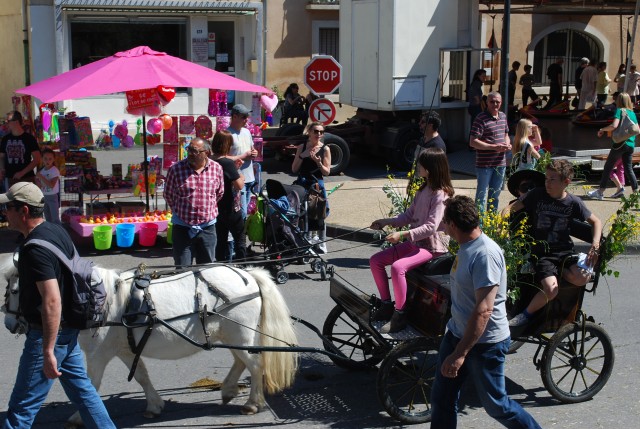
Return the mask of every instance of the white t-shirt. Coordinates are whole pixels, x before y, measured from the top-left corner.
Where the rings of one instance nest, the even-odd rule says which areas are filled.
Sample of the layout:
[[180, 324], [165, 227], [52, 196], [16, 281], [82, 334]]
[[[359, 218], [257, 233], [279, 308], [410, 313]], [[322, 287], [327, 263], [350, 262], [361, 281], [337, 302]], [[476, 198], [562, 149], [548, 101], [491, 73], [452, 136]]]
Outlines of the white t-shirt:
[[[54, 165], [49, 169], [43, 168], [40, 172], [48, 181], [56, 177], [60, 177], [59, 170]], [[40, 186], [42, 191], [44, 195], [55, 195], [59, 193], [60, 189], [60, 181], [58, 180], [53, 188], [47, 186], [40, 182]]]
[[[229, 126], [228, 130], [231, 134], [233, 138], [233, 144], [230, 150], [230, 155], [235, 156], [245, 153], [253, 148], [253, 142], [251, 134], [248, 129], [243, 127], [240, 131], [235, 130]], [[250, 183], [255, 181], [253, 166], [253, 162], [251, 158], [247, 158], [244, 162], [239, 170], [243, 174], [245, 183]]]

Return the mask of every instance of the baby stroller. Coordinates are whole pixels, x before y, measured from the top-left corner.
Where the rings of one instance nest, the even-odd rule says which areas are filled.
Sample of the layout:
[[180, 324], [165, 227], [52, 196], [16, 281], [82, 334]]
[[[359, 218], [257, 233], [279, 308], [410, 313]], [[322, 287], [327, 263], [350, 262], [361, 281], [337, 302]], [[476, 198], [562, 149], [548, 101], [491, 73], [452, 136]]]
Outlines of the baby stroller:
[[283, 284], [288, 281], [289, 275], [284, 271], [284, 267], [294, 262], [305, 264], [309, 263], [313, 272], [320, 273], [322, 280], [326, 280], [328, 276], [332, 276], [334, 271], [322, 258], [314, 248], [314, 244], [308, 239], [308, 221], [306, 215], [306, 190], [300, 185], [285, 185], [273, 179], [267, 179], [263, 191], [264, 200], [265, 238], [265, 258], [273, 263], [268, 265], [278, 284]]

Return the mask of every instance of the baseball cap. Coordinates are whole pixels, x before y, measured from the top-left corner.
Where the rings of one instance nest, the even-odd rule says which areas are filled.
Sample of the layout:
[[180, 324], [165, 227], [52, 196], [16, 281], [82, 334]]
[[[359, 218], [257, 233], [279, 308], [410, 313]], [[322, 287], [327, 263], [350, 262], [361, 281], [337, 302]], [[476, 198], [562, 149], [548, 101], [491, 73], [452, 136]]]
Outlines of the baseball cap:
[[5, 204], [14, 201], [22, 202], [33, 207], [44, 207], [44, 196], [41, 190], [35, 184], [28, 182], [18, 182], [9, 188], [9, 190], [5, 193], [0, 195], [0, 204]]
[[232, 115], [234, 114], [245, 115], [249, 115], [252, 111], [242, 104], [235, 104], [232, 109]]

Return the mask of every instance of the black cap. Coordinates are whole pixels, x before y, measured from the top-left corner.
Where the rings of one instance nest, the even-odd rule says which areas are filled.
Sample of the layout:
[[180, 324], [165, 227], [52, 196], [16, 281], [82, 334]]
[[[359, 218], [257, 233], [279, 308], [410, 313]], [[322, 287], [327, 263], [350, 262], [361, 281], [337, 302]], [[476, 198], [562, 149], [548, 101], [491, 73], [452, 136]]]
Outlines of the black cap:
[[508, 179], [507, 186], [510, 193], [517, 198], [520, 196], [519, 189], [521, 184], [528, 182], [529, 186], [522, 191], [527, 192], [533, 188], [545, 186], [545, 175], [539, 171], [533, 170], [519, 170], [512, 174]]

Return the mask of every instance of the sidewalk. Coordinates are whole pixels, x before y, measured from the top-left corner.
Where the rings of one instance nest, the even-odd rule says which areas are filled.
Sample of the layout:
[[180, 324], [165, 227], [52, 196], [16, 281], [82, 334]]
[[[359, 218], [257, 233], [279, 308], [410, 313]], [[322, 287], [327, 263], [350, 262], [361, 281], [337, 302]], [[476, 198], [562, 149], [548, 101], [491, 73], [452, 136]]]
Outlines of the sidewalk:
[[[390, 205], [390, 201], [383, 192], [383, 186], [390, 183], [388, 179], [372, 179], [370, 180], [354, 180], [345, 182], [343, 186], [329, 196], [329, 201], [331, 210], [330, 215], [327, 219], [328, 225], [328, 236], [333, 237], [347, 235], [341, 238], [358, 241], [369, 242], [374, 240], [372, 229], [359, 230], [363, 228], [368, 228], [374, 220], [387, 216]], [[587, 206], [603, 222], [605, 233], [608, 229], [608, 221], [620, 206], [620, 199], [606, 198], [602, 201], [583, 199]], [[454, 174], [453, 185], [457, 195], [467, 195], [474, 199], [476, 190], [476, 178], [467, 176]], [[503, 208], [514, 198], [505, 187], [500, 196], [499, 209]], [[586, 192], [581, 183], [571, 185], [568, 191], [580, 197], [584, 196]], [[395, 184], [397, 189], [404, 192], [407, 184], [407, 179], [396, 179]], [[610, 195], [615, 191], [608, 189], [604, 195]]]

